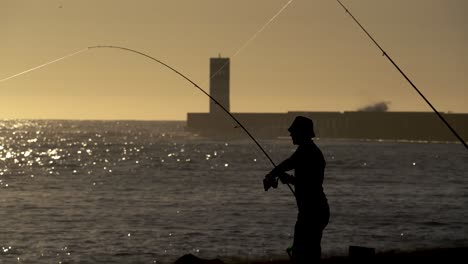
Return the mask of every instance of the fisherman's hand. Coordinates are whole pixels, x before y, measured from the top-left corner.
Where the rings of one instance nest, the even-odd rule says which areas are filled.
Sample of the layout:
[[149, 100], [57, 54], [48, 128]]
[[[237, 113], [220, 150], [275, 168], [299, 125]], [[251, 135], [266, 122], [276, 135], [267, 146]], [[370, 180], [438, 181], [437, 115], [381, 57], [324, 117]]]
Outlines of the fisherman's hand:
[[287, 173], [284, 172], [278, 175], [278, 176], [281, 182], [281, 183], [286, 184], [294, 184], [294, 176], [291, 175]]

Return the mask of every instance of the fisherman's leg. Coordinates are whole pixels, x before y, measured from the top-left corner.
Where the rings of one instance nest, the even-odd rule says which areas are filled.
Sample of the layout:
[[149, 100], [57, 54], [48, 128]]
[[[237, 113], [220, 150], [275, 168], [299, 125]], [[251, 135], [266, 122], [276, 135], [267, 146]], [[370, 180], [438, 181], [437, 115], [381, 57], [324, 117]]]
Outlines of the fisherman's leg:
[[321, 254], [321, 246], [320, 246], [322, 234], [322, 230], [320, 226], [310, 218], [303, 218], [299, 216], [295, 228], [294, 241], [292, 253], [292, 257], [293, 263], [303, 264], [304, 263], [319, 263]]
[[292, 260], [296, 263], [319, 263], [321, 258], [321, 241], [324, 228], [326, 227], [329, 221], [329, 209], [327, 207], [314, 214], [299, 214], [298, 217], [295, 228], [294, 241], [292, 255]]
[[330, 215], [329, 207], [327, 206], [320, 210], [320, 213], [318, 213], [319, 219], [313, 227], [312, 236], [312, 248], [311, 248], [313, 256], [312, 257], [314, 261], [320, 262], [321, 258], [321, 242], [323, 234], [324, 228], [328, 225], [329, 221]]
[[292, 250], [292, 255], [291, 259], [294, 264], [297, 264], [304, 263], [304, 260], [306, 252], [306, 246], [307, 242], [305, 238], [304, 229], [302, 226], [303, 225], [299, 219], [298, 219], [295, 226], [294, 235], [294, 240]]
[[309, 232], [306, 238], [301, 238], [301, 235], [295, 235], [300, 239], [294, 239], [294, 243], [293, 247], [292, 256], [293, 263], [303, 264], [304, 263], [319, 263], [321, 258], [321, 239], [322, 235], [320, 231], [316, 229], [316, 232]]

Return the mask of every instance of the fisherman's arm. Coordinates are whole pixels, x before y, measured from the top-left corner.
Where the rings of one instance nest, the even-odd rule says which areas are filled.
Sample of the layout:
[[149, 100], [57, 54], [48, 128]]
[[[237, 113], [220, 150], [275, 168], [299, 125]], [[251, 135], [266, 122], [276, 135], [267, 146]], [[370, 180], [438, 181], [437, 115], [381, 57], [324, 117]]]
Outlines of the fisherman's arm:
[[291, 157], [285, 160], [278, 165], [269, 173], [268, 173], [266, 177], [274, 177], [274, 178], [278, 177], [284, 185], [285, 184], [292, 184], [294, 185], [295, 180], [294, 176], [293, 176], [285, 172], [296, 168], [296, 158], [294, 154]]
[[275, 168], [269, 173], [279, 177], [279, 174], [281, 174], [287, 171], [293, 170], [295, 167], [295, 161], [294, 156], [290, 156], [292, 157], [288, 158], [275, 167]]

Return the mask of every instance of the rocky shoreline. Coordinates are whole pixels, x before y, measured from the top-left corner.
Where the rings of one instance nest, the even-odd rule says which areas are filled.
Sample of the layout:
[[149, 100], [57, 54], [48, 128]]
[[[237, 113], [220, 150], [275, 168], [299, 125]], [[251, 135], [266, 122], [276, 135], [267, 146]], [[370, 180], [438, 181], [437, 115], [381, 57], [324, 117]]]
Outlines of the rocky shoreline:
[[[350, 251], [348, 256], [332, 257], [326, 257], [322, 259], [321, 263], [329, 264], [380, 263], [386, 264], [419, 263], [430, 264], [441, 263], [445, 264], [458, 263], [468, 263], [468, 247], [446, 248], [442, 248], [424, 249], [405, 252], [403, 251], [394, 251], [375, 253], [375, 250], [371, 248], [362, 248], [358, 247], [353, 249], [350, 246]], [[215, 259], [207, 260], [201, 259], [193, 255], [189, 254], [183, 256], [174, 262], [174, 264], [259, 264], [285, 264], [290, 263], [289, 259], [268, 261], [262, 260], [229, 260]]]

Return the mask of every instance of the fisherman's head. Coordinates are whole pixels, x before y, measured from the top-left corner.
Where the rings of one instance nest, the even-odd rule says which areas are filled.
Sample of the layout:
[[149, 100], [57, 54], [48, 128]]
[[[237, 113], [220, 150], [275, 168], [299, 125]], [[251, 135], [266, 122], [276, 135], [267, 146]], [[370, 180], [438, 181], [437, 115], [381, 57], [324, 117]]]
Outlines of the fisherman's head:
[[310, 119], [306, 117], [302, 116], [297, 116], [291, 125], [288, 129], [288, 130], [293, 141], [293, 144], [298, 145], [308, 141], [315, 136], [313, 125], [313, 121]]

